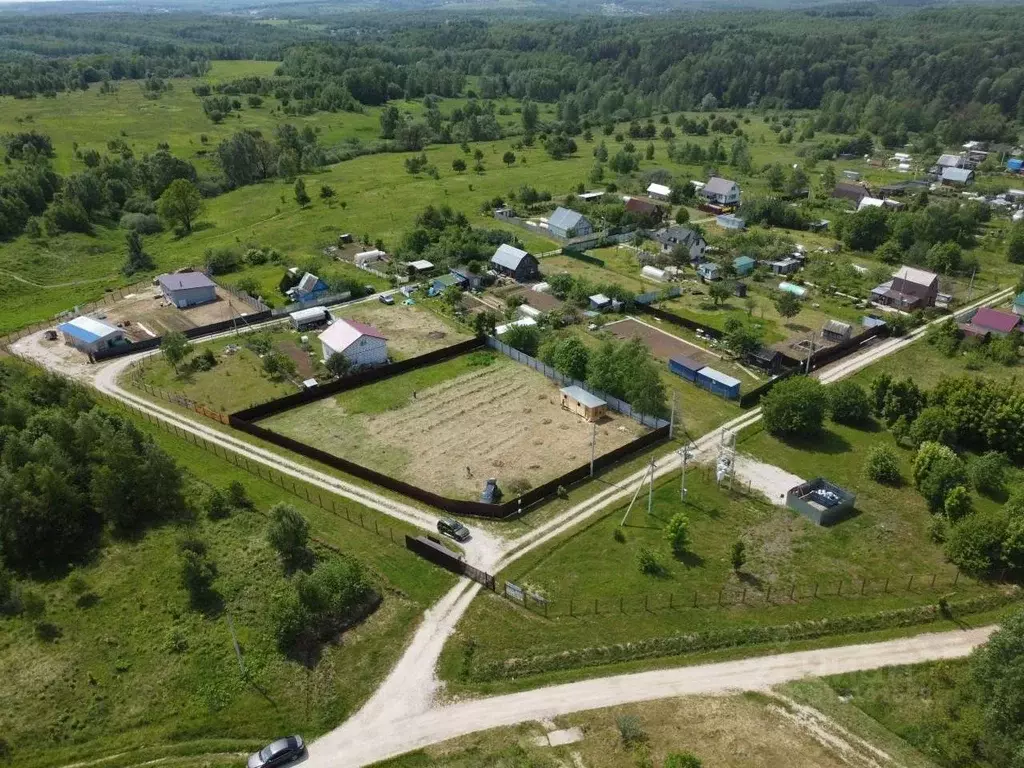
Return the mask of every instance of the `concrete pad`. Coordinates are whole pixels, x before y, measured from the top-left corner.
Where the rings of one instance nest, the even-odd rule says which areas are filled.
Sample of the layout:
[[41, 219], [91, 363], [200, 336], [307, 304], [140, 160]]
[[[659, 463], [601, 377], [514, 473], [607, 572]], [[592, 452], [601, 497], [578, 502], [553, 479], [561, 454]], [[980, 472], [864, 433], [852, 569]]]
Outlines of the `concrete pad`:
[[561, 746], [576, 743], [583, 740], [583, 733], [581, 727], [574, 727], [568, 729], [558, 730], [550, 732], [547, 736], [548, 743], [552, 746]]

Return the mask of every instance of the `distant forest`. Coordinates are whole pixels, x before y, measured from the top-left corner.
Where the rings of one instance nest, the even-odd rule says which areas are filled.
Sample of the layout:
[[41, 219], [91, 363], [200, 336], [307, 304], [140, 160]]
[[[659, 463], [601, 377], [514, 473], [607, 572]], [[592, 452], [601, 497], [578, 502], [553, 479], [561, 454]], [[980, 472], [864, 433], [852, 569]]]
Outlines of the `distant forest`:
[[818, 129], [849, 133], [868, 130], [889, 143], [905, 141], [908, 133], [934, 131], [948, 142], [967, 137], [1012, 141], [1024, 119], [1024, 15], [1019, 8], [978, 6], [898, 12], [863, 6], [837, 6], [821, 10], [722, 12], [619, 19], [592, 17], [529, 21], [456, 14], [351, 14], [272, 24], [235, 16], [163, 15], [0, 16], [0, 94], [31, 97], [125, 79], [164, 78], [202, 74], [211, 59], [273, 59], [282, 61], [277, 77], [251, 80], [245, 89], [287, 97], [299, 113], [322, 109], [357, 109], [395, 99], [462, 95], [559, 103], [574, 121], [606, 122], [643, 118], [669, 110], [819, 108]]

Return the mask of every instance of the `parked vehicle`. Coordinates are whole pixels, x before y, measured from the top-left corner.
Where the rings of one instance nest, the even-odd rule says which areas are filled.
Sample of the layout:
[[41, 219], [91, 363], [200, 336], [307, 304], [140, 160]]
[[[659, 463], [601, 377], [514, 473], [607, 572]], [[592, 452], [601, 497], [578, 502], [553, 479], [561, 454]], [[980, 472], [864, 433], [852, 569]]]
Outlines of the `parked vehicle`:
[[460, 522], [449, 518], [443, 518], [438, 521], [437, 526], [438, 532], [455, 540], [461, 542], [466, 541], [470, 536], [470, 530]]
[[306, 755], [306, 746], [301, 736], [295, 735], [277, 740], [268, 745], [258, 752], [250, 756], [247, 762], [247, 768], [277, 768], [291, 763], [298, 760]]
[[380, 302], [386, 305], [394, 305], [395, 301], [392, 295], [383, 295], [383, 294], [378, 297]]

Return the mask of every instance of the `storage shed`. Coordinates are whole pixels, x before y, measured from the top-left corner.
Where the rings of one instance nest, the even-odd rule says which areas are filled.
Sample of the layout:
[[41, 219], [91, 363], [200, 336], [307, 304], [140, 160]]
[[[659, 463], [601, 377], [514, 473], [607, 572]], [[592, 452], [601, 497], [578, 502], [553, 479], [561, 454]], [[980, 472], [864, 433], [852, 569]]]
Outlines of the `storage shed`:
[[720, 279], [720, 268], [718, 264], [714, 262], [705, 262], [697, 266], [697, 272], [699, 276], [705, 280], [712, 281]]
[[743, 255], [735, 258], [732, 262], [738, 276], [746, 276], [753, 272], [756, 266], [756, 261], [750, 256]]
[[296, 330], [305, 330], [326, 323], [329, 318], [328, 311], [323, 307], [314, 307], [289, 313], [289, 317], [292, 325]]
[[92, 354], [124, 341], [125, 334], [123, 329], [97, 319], [83, 315], [59, 325], [57, 329], [64, 337], [65, 344], [72, 346], [88, 354]]
[[706, 366], [705, 364], [692, 358], [682, 357], [671, 357], [668, 362], [668, 367], [671, 372], [689, 381], [694, 382], [699, 371]]
[[840, 521], [849, 515], [853, 510], [856, 498], [855, 494], [822, 478], [816, 478], [789, 490], [786, 496], [786, 506], [808, 518], [819, 525], [831, 525]]
[[731, 399], [739, 399], [741, 381], [709, 367], [704, 367], [697, 372], [695, 382], [700, 386], [718, 395]]
[[849, 340], [852, 335], [852, 325], [834, 319], [830, 319], [824, 325], [822, 329], [822, 337], [827, 341], [835, 343], [840, 343]]
[[566, 386], [560, 390], [562, 407], [592, 422], [598, 421], [604, 414], [607, 408], [607, 402], [579, 386]]
[[716, 216], [716, 223], [721, 227], [726, 229], [740, 231], [745, 229], [745, 220], [734, 215], [730, 214], [724, 214]]

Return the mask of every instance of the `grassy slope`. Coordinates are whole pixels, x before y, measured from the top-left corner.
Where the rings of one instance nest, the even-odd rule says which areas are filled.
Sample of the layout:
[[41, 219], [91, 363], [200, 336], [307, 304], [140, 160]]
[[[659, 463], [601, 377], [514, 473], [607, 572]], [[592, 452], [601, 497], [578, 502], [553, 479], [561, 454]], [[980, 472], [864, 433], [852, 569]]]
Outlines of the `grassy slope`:
[[[201, 469], [202, 480], [223, 487], [236, 478], [245, 483], [260, 512], [280, 500], [296, 504], [312, 523], [314, 535], [365, 562], [385, 597], [382, 607], [363, 625], [345, 634], [342, 644], [329, 647], [312, 670], [283, 657], [274, 645], [267, 616], [268, 598], [286, 585], [274, 557], [264, 541], [265, 519], [256, 512], [238, 514], [227, 521], [200, 523], [200, 534], [208, 541], [221, 573], [218, 582], [243, 649], [252, 684], [241, 682], [224, 615], [208, 618], [187, 609], [187, 598], [178, 583], [177, 529], [169, 527], [153, 531], [137, 542], [112, 544], [92, 563], [76, 572], [100, 598], [92, 608], [78, 608], [68, 578], [32, 587], [47, 599], [47, 619], [61, 627], [64, 636], [51, 646], [38, 642], [27, 619], [8, 620], [0, 647], [0, 725], [21, 766], [57, 765], [87, 756], [143, 747], [156, 748], [182, 743], [186, 751], [209, 753], [243, 750], [285, 732], [300, 731], [310, 736], [334, 726], [364, 700], [393, 662], [423, 610], [452, 583], [452, 577], [351, 523], [303, 502], [266, 481], [261, 481], [210, 454], [157, 430], [155, 438], [184, 465]], [[176, 627], [188, 641], [188, 650], [177, 655], [169, 650], [168, 637]], [[225, 745], [204, 743], [212, 736], [230, 741]]]

